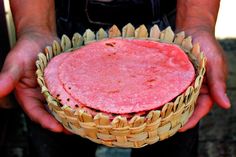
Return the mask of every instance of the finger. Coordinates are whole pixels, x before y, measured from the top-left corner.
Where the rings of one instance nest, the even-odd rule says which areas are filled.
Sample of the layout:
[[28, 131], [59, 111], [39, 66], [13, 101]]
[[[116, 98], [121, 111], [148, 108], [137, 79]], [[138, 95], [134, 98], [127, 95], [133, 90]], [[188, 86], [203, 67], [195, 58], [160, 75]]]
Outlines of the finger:
[[200, 120], [201, 119], [210, 111], [213, 105], [213, 102], [210, 96], [206, 94], [202, 94], [204, 95], [200, 95], [197, 101], [197, 103], [194, 111], [193, 114], [188, 121], [179, 131], [179, 132], [183, 132], [194, 127]]
[[218, 105], [219, 106], [225, 109], [231, 108], [230, 107], [230, 101], [227, 95], [226, 94], [226, 82], [224, 78], [224, 73], [216, 69], [213, 70], [209, 69], [210, 70], [208, 74], [207, 73], [208, 86], [209, 84], [210, 93], [213, 99]]
[[6, 61], [4, 65], [3, 70], [0, 75], [0, 98], [5, 96], [12, 92], [20, 78], [22, 73], [22, 69], [20, 65], [16, 63], [11, 63], [10, 61]]
[[[46, 111], [42, 103], [39, 99], [28, 95], [28, 93], [23, 91], [16, 91], [16, 94], [18, 99], [20, 103], [22, 108], [32, 121], [33, 121], [40, 124], [43, 128], [45, 128], [54, 132], [62, 132], [63, 130], [63, 126], [50, 114]], [[30, 90], [30, 91], [31, 93], [36, 91]]]
[[28, 100], [32, 102], [31, 106], [28, 106], [30, 105], [26, 103], [26, 104], [22, 106], [22, 107], [27, 115], [29, 116], [31, 120], [35, 122], [40, 124], [43, 128], [50, 130], [54, 132], [62, 132], [63, 130], [63, 128], [61, 124], [51, 115], [47, 112], [41, 102], [37, 100], [34, 99], [30, 100], [30, 99]]
[[209, 94], [209, 92], [208, 88], [206, 84], [202, 84], [200, 91], [201, 94]]
[[63, 130], [63, 134], [64, 133], [68, 135], [73, 135], [73, 133], [64, 128]]

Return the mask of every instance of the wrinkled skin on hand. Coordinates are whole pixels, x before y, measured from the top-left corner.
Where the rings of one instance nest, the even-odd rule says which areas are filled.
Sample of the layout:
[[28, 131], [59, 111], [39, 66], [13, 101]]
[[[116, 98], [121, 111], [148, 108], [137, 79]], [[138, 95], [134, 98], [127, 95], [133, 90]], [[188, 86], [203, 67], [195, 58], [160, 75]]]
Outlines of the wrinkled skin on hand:
[[197, 103], [195, 107], [195, 110], [193, 114], [190, 118], [188, 122], [181, 128], [180, 132], [183, 132], [195, 126], [211, 109], [213, 105], [213, 103], [215, 103], [220, 107], [224, 109], [226, 109], [230, 108], [230, 103], [229, 99], [226, 94], [226, 90], [227, 68], [227, 63], [225, 59], [224, 52], [223, 50], [217, 41], [213, 33], [211, 33], [208, 31], [200, 29], [190, 29], [185, 31], [192, 36], [194, 44], [195, 42], [199, 43], [202, 51], [203, 51], [207, 59], [207, 63], [206, 67], [207, 69], [206, 73]]
[[35, 72], [36, 69], [35, 62], [37, 58], [37, 55], [45, 46], [50, 44], [56, 37], [52, 35], [48, 35], [41, 33], [28, 32], [21, 36], [18, 40], [15, 46], [9, 53], [6, 59], [2, 70], [0, 76], [0, 99], [6, 96], [15, 89], [15, 94], [18, 101], [20, 105], [24, 111], [30, 118], [33, 121], [40, 124], [43, 127], [52, 131], [57, 132], [62, 132], [63, 128], [59, 122], [45, 110], [43, 103], [45, 103], [45, 100], [42, 95], [39, 87], [36, 81], [36, 77]]

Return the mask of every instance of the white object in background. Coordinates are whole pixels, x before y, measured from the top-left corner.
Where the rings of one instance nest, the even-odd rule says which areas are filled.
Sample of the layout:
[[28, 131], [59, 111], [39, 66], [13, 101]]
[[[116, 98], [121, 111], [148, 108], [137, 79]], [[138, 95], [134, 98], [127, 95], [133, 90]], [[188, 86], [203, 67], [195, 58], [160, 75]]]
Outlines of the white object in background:
[[220, 10], [219, 11], [218, 18], [216, 26], [216, 30], [215, 34], [217, 38], [221, 39], [228, 38], [236, 38], [236, 22], [235, 18], [236, 14], [236, 0], [221, 0]]
[[16, 41], [15, 27], [14, 26], [12, 15], [10, 7], [9, 0], [4, 0], [3, 3], [4, 1], [4, 6], [6, 18], [7, 27], [8, 31], [9, 41], [11, 47], [13, 47]]

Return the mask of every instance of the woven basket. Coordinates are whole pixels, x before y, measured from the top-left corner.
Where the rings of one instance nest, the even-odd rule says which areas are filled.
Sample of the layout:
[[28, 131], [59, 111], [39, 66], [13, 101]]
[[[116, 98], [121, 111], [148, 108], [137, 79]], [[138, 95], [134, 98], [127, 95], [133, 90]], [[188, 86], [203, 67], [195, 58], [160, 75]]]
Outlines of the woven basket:
[[[76, 32], [71, 41], [67, 36], [63, 35], [60, 44], [55, 40], [51, 46], [46, 47], [44, 53], [39, 53], [36, 63], [37, 69], [37, 80], [48, 103], [48, 107], [54, 116], [65, 128], [74, 133], [91, 140], [91, 141], [108, 146], [115, 147], [138, 148], [169, 138], [177, 132], [187, 121], [194, 111], [195, 103], [199, 94], [200, 89], [205, 71], [206, 60], [203, 54], [200, 50], [199, 44], [192, 45], [192, 37], [185, 37], [185, 33], [181, 32], [175, 35], [169, 26], [161, 32], [156, 24], [151, 28], [149, 33], [145, 26], [143, 25], [136, 29], [131, 24], [127, 24], [122, 30], [122, 33], [115, 25], [106, 32], [102, 28], [95, 34], [89, 28], [82, 36]], [[66, 51], [71, 51], [89, 43], [106, 38], [114, 38], [112, 37], [133, 38], [148, 40], [153, 40], [159, 42], [173, 43], [179, 45], [186, 53], [196, 69], [196, 76], [192, 85], [187, 88], [185, 92], [181, 93], [180, 95], [170, 102], [165, 104], [160, 110], [153, 110], [149, 111], [144, 115], [134, 115], [130, 118], [126, 118], [125, 116], [117, 115], [111, 120], [106, 114], [97, 111], [95, 115], [90, 114], [86, 109], [81, 108], [73, 109], [66, 105], [60, 104], [58, 100], [51, 95], [46, 86], [44, 78], [44, 70], [50, 60], [55, 56]]]

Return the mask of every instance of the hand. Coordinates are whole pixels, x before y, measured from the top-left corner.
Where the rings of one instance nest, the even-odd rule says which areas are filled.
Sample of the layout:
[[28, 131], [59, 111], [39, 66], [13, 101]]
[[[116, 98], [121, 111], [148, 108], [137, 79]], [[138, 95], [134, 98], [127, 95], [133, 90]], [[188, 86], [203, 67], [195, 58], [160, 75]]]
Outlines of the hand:
[[230, 103], [229, 99], [226, 94], [226, 90], [227, 68], [227, 64], [225, 58], [223, 49], [221, 47], [214, 36], [214, 34], [209, 32], [210, 31], [194, 29], [192, 30], [187, 30], [186, 32], [190, 34], [193, 38], [193, 42], [198, 42], [207, 59], [206, 71], [206, 75], [204, 79], [202, 88], [201, 88], [199, 97], [196, 104], [194, 114], [190, 117], [189, 121], [178, 131], [183, 132], [194, 127], [211, 109], [213, 105], [214, 102], [219, 106], [223, 108], [223, 109], [227, 109], [230, 108]]
[[9, 53], [5, 61], [2, 71], [0, 75], [0, 98], [2, 99], [15, 89], [15, 94], [18, 101], [24, 111], [31, 119], [33, 121], [40, 124], [45, 128], [55, 132], [62, 132], [63, 128], [61, 124], [54, 119], [45, 109], [43, 105], [45, 101], [40, 91], [40, 89], [36, 81], [35, 70], [36, 69], [35, 62], [38, 54], [42, 49], [42, 48], [51, 43], [53, 39], [56, 39], [55, 36], [48, 33], [43, 32], [37, 33], [30, 31], [23, 34], [18, 40], [15, 46]]

